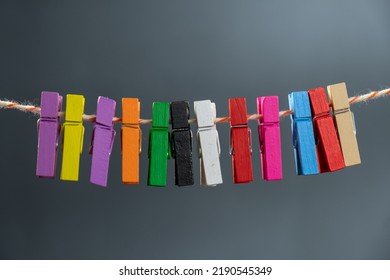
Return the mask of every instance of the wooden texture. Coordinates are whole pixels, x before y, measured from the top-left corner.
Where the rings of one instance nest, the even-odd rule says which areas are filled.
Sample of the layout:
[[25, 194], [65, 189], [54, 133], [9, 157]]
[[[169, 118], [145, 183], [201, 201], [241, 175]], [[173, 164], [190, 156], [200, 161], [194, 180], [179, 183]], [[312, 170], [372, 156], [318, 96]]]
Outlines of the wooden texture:
[[58, 115], [62, 110], [62, 96], [55, 92], [41, 92], [41, 115], [38, 121], [38, 141], [37, 164], [36, 175], [41, 178], [55, 178], [57, 155], [57, 149], [59, 136], [61, 127], [59, 115]]
[[182, 186], [194, 185], [193, 167], [192, 162], [192, 135], [188, 121], [190, 116], [190, 112], [189, 103], [186, 101], [171, 102], [171, 111], [172, 135], [171, 145], [172, 149], [172, 156], [175, 160], [175, 185]]
[[212, 103], [210, 100], [194, 101], [194, 110], [196, 117], [198, 128], [197, 134], [198, 150], [198, 154], [200, 161], [200, 184], [203, 186], [214, 186], [223, 183], [220, 162], [220, 146], [218, 132], [214, 120], [216, 117], [216, 110], [215, 103]]
[[361, 162], [360, 155], [357, 141], [355, 127], [353, 117], [350, 108], [347, 91], [346, 84], [344, 83], [340, 83], [338, 84], [330, 85], [327, 87], [328, 93], [332, 106], [334, 117], [336, 121], [337, 129], [345, 164], [345, 166], [350, 166], [362, 163]]
[[142, 137], [139, 123], [140, 113], [140, 103], [138, 98], [122, 98], [122, 121], [123, 125], [121, 129], [121, 139], [122, 161], [122, 180], [124, 184], [139, 184], [139, 157], [141, 150], [141, 141]]
[[281, 143], [279, 119], [279, 107], [278, 96], [257, 97], [257, 112], [262, 115], [259, 121], [258, 131], [261, 156], [262, 178], [269, 181], [282, 179], [282, 158]]
[[248, 126], [247, 117], [246, 101], [245, 98], [230, 98], [229, 101], [230, 127], [230, 143], [231, 147], [233, 179], [234, 183], [247, 183], [253, 181], [252, 163], [251, 154], [251, 134], [250, 130]]
[[315, 144], [309, 99], [307, 91], [301, 91], [299, 92], [293, 92], [289, 94], [289, 108], [294, 111], [291, 116], [294, 152], [296, 167], [296, 171], [298, 175], [310, 175], [319, 173], [318, 165], [317, 161]]
[[167, 180], [167, 161], [170, 157], [169, 132], [168, 133], [169, 119], [169, 102], [153, 102], [152, 127], [150, 131], [149, 138], [149, 166], [148, 185], [153, 186], [166, 186]]
[[85, 100], [82, 95], [68, 94], [66, 97], [66, 103], [65, 122], [62, 129], [63, 131], [63, 154], [62, 159], [61, 180], [78, 181], [79, 175], [79, 168], [80, 156], [82, 152], [83, 148], [84, 132], [84, 128], [82, 122], [82, 115], [84, 111], [84, 104]]
[[330, 114], [329, 105], [324, 88], [317, 88], [308, 91], [313, 117], [314, 134], [316, 142], [317, 154], [319, 169], [321, 173], [326, 172], [331, 172], [345, 168], [343, 156], [333, 120]]
[[96, 123], [93, 129], [90, 150], [90, 154], [92, 154], [92, 158], [90, 180], [91, 183], [101, 186], [106, 187], [107, 183], [109, 167], [109, 162], [114, 141], [115, 135], [116, 134], [114, 129], [112, 120], [115, 115], [116, 102], [110, 98], [99, 96], [97, 103]]

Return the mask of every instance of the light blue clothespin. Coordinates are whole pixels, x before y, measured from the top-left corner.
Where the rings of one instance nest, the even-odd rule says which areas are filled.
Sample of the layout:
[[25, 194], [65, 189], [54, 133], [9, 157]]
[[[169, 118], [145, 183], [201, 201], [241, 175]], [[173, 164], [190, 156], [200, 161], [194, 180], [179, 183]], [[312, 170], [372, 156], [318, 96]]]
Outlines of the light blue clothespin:
[[293, 143], [296, 167], [296, 171], [298, 175], [307, 175], [318, 174], [319, 170], [317, 160], [311, 113], [308, 91], [300, 91], [298, 92], [293, 92], [288, 95], [289, 103], [289, 107], [293, 112], [291, 119], [293, 139]]

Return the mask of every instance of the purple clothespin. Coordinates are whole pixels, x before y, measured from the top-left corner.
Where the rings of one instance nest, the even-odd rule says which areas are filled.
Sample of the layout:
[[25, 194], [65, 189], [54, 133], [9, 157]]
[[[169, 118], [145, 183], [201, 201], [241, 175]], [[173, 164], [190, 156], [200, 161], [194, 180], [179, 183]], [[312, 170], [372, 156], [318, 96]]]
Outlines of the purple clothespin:
[[89, 153], [92, 154], [92, 158], [90, 182], [105, 187], [107, 184], [109, 161], [115, 136], [116, 132], [113, 128], [113, 122], [112, 120], [115, 114], [116, 102], [113, 100], [105, 97], [99, 96], [97, 104], [96, 123], [93, 129], [91, 144]]
[[62, 109], [62, 97], [56, 92], [44, 92], [41, 93], [41, 115], [38, 121], [38, 144], [37, 163], [36, 176], [43, 178], [55, 178], [58, 140], [61, 128], [59, 113]]

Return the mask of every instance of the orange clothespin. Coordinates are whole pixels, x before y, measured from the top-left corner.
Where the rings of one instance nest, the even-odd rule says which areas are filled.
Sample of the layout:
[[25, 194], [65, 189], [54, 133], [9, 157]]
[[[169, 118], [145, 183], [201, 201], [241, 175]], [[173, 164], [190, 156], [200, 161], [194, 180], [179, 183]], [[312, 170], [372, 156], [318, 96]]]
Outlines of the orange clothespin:
[[121, 138], [122, 160], [122, 180], [124, 184], [139, 184], [139, 156], [141, 152], [142, 138], [142, 132], [140, 128], [139, 122], [140, 114], [140, 103], [138, 98], [122, 98], [122, 121], [123, 125], [121, 129]]

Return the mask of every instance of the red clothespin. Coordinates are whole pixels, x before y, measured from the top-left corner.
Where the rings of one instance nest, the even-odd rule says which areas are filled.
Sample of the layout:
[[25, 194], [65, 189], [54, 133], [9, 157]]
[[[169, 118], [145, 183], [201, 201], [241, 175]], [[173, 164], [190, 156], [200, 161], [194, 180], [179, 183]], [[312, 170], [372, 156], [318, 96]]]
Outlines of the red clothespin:
[[246, 98], [230, 98], [229, 101], [230, 123], [230, 153], [232, 156], [232, 166], [234, 183], [247, 183], [253, 181], [252, 165], [251, 154], [252, 150], [251, 145], [251, 131], [248, 125], [247, 117]]
[[330, 114], [329, 104], [323, 87], [308, 90], [313, 118], [314, 134], [316, 142], [317, 156], [319, 168], [321, 173], [326, 172], [332, 172], [344, 168], [345, 165], [340, 145], [333, 120]]
[[279, 119], [279, 107], [278, 96], [257, 97], [257, 112], [262, 115], [258, 122], [259, 124], [258, 129], [261, 155], [262, 177], [266, 180], [282, 180], [282, 160], [281, 143]]

